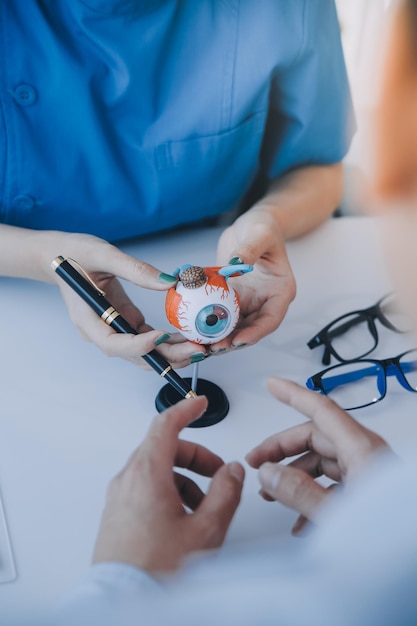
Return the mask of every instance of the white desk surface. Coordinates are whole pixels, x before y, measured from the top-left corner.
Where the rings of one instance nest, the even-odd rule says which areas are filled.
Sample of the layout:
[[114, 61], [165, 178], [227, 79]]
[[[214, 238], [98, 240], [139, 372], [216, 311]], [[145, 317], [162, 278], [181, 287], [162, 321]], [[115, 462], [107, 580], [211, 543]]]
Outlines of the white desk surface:
[[[71, 323], [56, 287], [35, 282], [2, 278], [0, 282], [1, 323], [0, 330], [0, 485], [17, 568], [17, 580], [0, 586], [0, 605], [5, 609], [49, 606], [82, 577], [89, 564], [108, 481], [121, 468], [146, 431], [155, 411], [154, 400], [162, 382], [154, 372], [143, 371], [128, 362], [104, 357], [94, 345], [82, 341]], [[373, 304], [390, 289], [377, 239], [377, 228], [372, 218], [333, 218], [313, 233], [287, 246], [298, 287], [298, 294], [279, 330], [255, 346], [209, 359], [200, 365], [200, 375], [221, 385], [229, 397], [231, 410], [223, 422], [204, 429], [186, 429], [184, 437], [203, 443], [227, 460], [243, 460], [245, 453], [268, 435], [304, 420], [292, 410], [278, 404], [266, 391], [265, 380], [270, 374], [288, 377], [304, 384], [307, 377], [321, 369], [321, 349], [310, 351], [305, 344], [318, 330], [337, 315]], [[213, 265], [219, 229], [204, 229], [151, 238], [121, 246], [128, 252], [168, 272], [185, 263]], [[390, 381], [388, 397], [378, 405], [355, 413], [355, 417], [387, 438], [400, 454], [408, 454], [417, 441], [416, 395], [406, 392], [395, 381]], [[256, 472], [248, 468], [242, 503], [226, 540], [231, 544], [271, 533], [288, 534], [296, 514], [275, 503], [265, 503], [258, 495]], [[164, 295], [127, 285], [128, 292], [155, 327], [170, 328], [164, 317]], [[375, 357], [387, 357], [413, 346], [413, 340], [383, 330]], [[191, 376], [191, 367], [181, 372]]]

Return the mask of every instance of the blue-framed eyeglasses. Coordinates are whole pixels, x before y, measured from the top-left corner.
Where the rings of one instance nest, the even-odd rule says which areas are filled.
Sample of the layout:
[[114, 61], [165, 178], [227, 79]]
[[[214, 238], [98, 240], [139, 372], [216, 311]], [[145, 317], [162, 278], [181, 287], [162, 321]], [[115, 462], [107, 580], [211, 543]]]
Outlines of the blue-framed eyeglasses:
[[405, 333], [410, 331], [411, 327], [409, 321], [399, 309], [394, 294], [387, 294], [374, 305], [365, 309], [356, 310], [341, 316], [329, 323], [310, 340], [307, 345], [311, 350], [322, 345], [324, 349], [322, 360], [323, 365], [329, 365], [332, 356], [341, 362], [347, 362], [361, 358], [370, 353], [378, 345], [378, 332], [376, 324], [376, 319], [385, 327], [398, 333]]
[[407, 390], [413, 392], [417, 392], [417, 348], [402, 353], [395, 357], [380, 360], [370, 359], [360, 359], [346, 363], [342, 363], [325, 369], [309, 378], [306, 383], [307, 387], [331, 398], [342, 408], [346, 410], [353, 410], [371, 405], [381, 400], [385, 397], [387, 389], [387, 377], [395, 376], [402, 387]]

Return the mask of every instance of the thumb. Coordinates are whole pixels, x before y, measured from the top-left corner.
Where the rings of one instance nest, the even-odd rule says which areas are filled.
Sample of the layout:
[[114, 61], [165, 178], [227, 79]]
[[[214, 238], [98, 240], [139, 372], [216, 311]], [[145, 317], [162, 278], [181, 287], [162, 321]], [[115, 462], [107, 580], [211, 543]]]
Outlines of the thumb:
[[262, 255], [265, 250], [265, 242], [263, 241], [261, 246], [256, 246], [252, 240], [251, 243], [246, 245], [240, 245], [238, 250], [233, 251], [230, 259], [228, 262], [229, 265], [239, 265], [243, 264], [254, 265]]
[[240, 236], [238, 240], [238, 243], [234, 249], [230, 251], [230, 256], [229, 265], [243, 263], [253, 265], [262, 257], [275, 251], [279, 250], [281, 255], [283, 247], [280, 243], [275, 231], [271, 224], [260, 221], [255, 223], [251, 222]]
[[306, 517], [310, 519], [314, 516], [315, 511], [321, 506], [328, 496], [328, 491], [320, 485], [310, 476], [305, 472], [297, 468], [268, 462], [259, 467], [258, 478], [262, 488], [265, 492], [276, 500], [289, 507]]
[[213, 478], [206, 496], [195, 513], [195, 519], [201, 523], [201, 536], [206, 535], [206, 548], [216, 548], [222, 545], [225, 536], [231, 522], [240, 502], [244, 479], [245, 471], [241, 464], [237, 462], [223, 465], [216, 473]]

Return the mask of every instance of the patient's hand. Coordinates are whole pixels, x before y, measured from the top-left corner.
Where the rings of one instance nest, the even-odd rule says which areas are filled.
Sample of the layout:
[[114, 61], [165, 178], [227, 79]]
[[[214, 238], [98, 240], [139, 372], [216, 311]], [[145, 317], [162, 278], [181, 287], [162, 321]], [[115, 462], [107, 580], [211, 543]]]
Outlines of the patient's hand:
[[[294, 533], [298, 532], [306, 519], [314, 519], [315, 512], [329, 495], [330, 490], [317, 483], [314, 479], [324, 475], [337, 482], [343, 482], [354, 474], [380, 450], [390, 448], [383, 439], [357, 422], [345, 411], [328, 398], [300, 386], [293, 382], [272, 377], [268, 382], [269, 391], [280, 401], [291, 406], [311, 420], [272, 436], [248, 453], [246, 459], [251, 466], [259, 469], [259, 479], [261, 486], [261, 493], [266, 499], [277, 500], [299, 512], [301, 516], [297, 521], [293, 529]], [[298, 456], [286, 466], [278, 462]]]
[[[152, 573], [171, 571], [178, 567], [184, 557], [192, 552], [220, 547], [240, 500], [244, 477], [244, 468], [238, 463], [224, 464], [221, 458], [200, 445], [179, 439], [179, 432], [190, 423], [201, 416], [207, 406], [207, 400], [203, 397], [182, 401], [154, 418], [147, 436], [131, 457], [126, 466], [110, 483], [106, 504], [93, 558], [93, 562], [116, 561], [131, 564]], [[206, 496], [193, 480], [174, 470], [174, 467], [185, 468], [203, 476], [213, 477]]]

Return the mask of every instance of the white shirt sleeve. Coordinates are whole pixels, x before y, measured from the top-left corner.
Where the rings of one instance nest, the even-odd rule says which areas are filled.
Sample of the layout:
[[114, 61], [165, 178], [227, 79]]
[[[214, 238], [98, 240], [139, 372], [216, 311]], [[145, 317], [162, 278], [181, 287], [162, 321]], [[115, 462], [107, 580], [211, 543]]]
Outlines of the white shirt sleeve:
[[52, 615], [51, 622], [56, 626], [93, 626], [142, 624], [141, 617], [144, 604], [153, 603], [157, 606], [160, 601], [160, 597], [164, 595], [163, 587], [147, 573], [127, 564], [114, 562], [105, 562], [92, 565], [79, 585], [66, 596]]
[[270, 539], [250, 545], [237, 546], [193, 559], [181, 573], [161, 585], [139, 570], [121, 564], [104, 564], [92, 567], [86, 580], [64, 604], [54, 626], [83, 626], [87, 624], [96, 626], [162, 626], [196, 626], [231, 625], [248, 626], [301, 626], [324, 623], [340, 626], [380, 626], [398, 624], [405, 626], [417, 624], [417, 596], [415, 589], [417, 578], [417, 465], [411, 466], [386, 458], [375, 462], [359, 480], [331, 499], [323, 509], [317, 526], [307, 538], [286, 542]]

